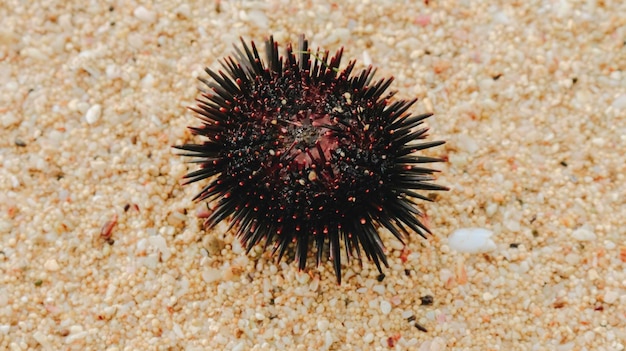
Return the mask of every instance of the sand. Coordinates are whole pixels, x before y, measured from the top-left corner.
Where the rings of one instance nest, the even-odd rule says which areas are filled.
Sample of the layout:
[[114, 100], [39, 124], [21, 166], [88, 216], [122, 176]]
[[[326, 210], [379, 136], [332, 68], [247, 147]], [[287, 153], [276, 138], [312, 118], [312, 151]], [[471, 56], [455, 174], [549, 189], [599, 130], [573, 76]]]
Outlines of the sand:
[[[414, 1], [247, 1], [163, 2], [3, 1], [0, 5], [0, 303], [0, 350], [625, 350], [626, 331], [626, 3], [618, 1], [530, 1], [526, 2]], [[246, 255], [225, 222], [209, 233], [201, 228], [206, 204], [190, 201], [202, 184], [181, 187], [181, 178], [191, 167], [169, 147], [191, 140], [185, 126], [198, 124], [186, 107], [193, 104], [205, 65], [217, 69], [220, 58], [231, 54], [239, 36], [261, 42], [271, 33], [278, 42], [295, 41], [304, 32], [315, 46], [333, 51], [345, 46], [345, 57], [378, 67], [378, 77], [394, 75], [399, 98], [420, 98], [413, 113], [433, 112], [431, 137], [449, 141], [433, 153], [449, 158], [437, 182], [452, 189], [423, 207], [434, 235], [427, 240], [414, 236], [405, 247], [384, 232], [390, 264], [381, 280], [373, 263], [352, 261], [344, 266], [343, 285], [337, 286], [330, 261], [300, 273], [290, 259], [278, 264], [258, 247]], [[449, 247], [447, 237], [460, 228], [482, 228], [493, 232], [489, 251], [463, 254]]]

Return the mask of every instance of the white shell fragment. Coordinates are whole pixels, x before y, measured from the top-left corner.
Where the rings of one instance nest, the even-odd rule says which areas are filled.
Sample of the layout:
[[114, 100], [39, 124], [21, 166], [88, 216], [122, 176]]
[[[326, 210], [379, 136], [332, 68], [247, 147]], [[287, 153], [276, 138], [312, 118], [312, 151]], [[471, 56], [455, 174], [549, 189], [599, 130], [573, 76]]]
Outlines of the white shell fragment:
[[98, 121], [101, 115], [101, 105], [97, 104], [95, 104], [90, 107], [87, 111], [85, 116], [85, 120], [86, 120], [88, 124], [93, 124]]
[[583, 228], [579, 228], [575, 230], [574, 230], [572, 234], [572, 236], [575, 240], [580, 241], [591, 241], [595, 240], [597, 236], [596, 235], [595, 233], [587, 229]]
[[480, 253], [492, 251], [496, 249], [496, 244], [491, 238], [493, 232], [483, 228], [461, 228], [453, 232], [448, 239], [448, 243], [451, 249], [464, 253]]

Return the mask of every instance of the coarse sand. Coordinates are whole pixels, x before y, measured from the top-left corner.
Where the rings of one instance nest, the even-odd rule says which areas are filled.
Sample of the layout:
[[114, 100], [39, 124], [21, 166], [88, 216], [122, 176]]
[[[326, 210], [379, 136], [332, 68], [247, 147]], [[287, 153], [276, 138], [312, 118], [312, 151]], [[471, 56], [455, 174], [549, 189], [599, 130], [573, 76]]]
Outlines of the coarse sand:
[[[0, 350], [625, 350], [626, 336], [626, 1], [426, 1], [179, 1], [1, 1], [0, 8]], [[190, 201], [203, 184], [180, 186], [181, 177], [192, 167], [170, 147], [192, 140], [186, 126], [199, 124], [187, 107], [193, 105], [206, 67], [219, 68], [219, 59], [231, 54], [240, 36], [261, 44], [271, 33], [280, 44], [296, 40], [304, 32], [313, 45], [333, 52], [344, 45], [346, 58], [358, 59], [357, 68], [376, 65], [379, 77], [394, 75], [399, 98], [420, 98], [412, 113], [430, 112], [431, 138], [449, 141], [431, 153], [447, 158], [437, 182], [452, 189], [422, 207], [434, 235], [426, 241], [414, 235], [404, 247], [387, 232], [381, 231], [391, 263], [381, 278], [371, 261], [345, 263], [342, 285], [337, 286], [331, 262], [299, 272], [289, 257], [279, 264], [259, 246], [246, 255], [225, 221], [208, 234], [201, 226], [207, 205]], [[462, 254], [449, 246], [447, 236], [463, 227], [492, 231], [490, 251]]]

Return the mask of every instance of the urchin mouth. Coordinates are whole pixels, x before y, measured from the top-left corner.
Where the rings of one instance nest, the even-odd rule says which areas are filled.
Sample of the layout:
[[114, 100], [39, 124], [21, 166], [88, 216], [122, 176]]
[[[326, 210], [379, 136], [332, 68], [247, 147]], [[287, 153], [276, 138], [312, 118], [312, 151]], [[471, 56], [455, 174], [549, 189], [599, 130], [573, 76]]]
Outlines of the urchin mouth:
[[305, 111], [306, 117], [302, 118], [294, 122], [289, 122], [289, 127], [281, 129], [285, 149], [283, 153], [287, 158], [291, 160], [298, 170], [303, 170], [325, 166], [331, 158], [333, 151], [338, 147], [338, 138], [332, 130], [334, 124], [328, 114], [321, 115], [315, 114], [310, 111]]

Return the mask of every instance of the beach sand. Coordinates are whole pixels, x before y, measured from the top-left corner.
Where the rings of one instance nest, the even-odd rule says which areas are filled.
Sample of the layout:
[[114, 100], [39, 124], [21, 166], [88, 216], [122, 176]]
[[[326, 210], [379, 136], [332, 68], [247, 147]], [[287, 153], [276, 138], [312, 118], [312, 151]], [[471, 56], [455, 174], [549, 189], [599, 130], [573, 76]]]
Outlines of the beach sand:
[[[0, 350], [625, 350], [626, 333], [626, 3], [618, 1], [356, 1], [263, 1], [147, 2], [5, 1], [0, 4], [0, 303]], [[246, 254], [225, 221], [208, 233], [201, 227], [206, 204], [190, 201], [204, 184], [181, 185], [181, 177], [193, 168], [170, 147], [192, 140], [186, 126], [199, 124], [187, 107], [193, 105], [206, 67], [219, 68], [219, 59], [232, 54], [240, 36], [261, 44], [271, 34], [283, 47], [304, 32], [315, 47], [333, 52], [344, 46], [344, 57], [358, 59], [357, 67], [377, 66], [377, 77], [394, 76], [399, 99], [420, 98], [412, 113], [432, 112], [430, 138], [449, 141], [431, 153], [448, 158], [436, 182], [451, 188], [432, 203], [421, 204], [434, 235], [425, 240], [414, 234], [404, 247], [388, 233], [382, 233], [390, 263], [382, 280], [373, 262], [353, 260], [343, 266], [343, 283], [338, 287], [330, 260], [300, 273], [289, 257], [279, 264], [259, 247]], [[456, 252], [447, 242], [451, 233], [460, 228], [483, 228], [493, 232], [491, 250], [473, 254]]]

